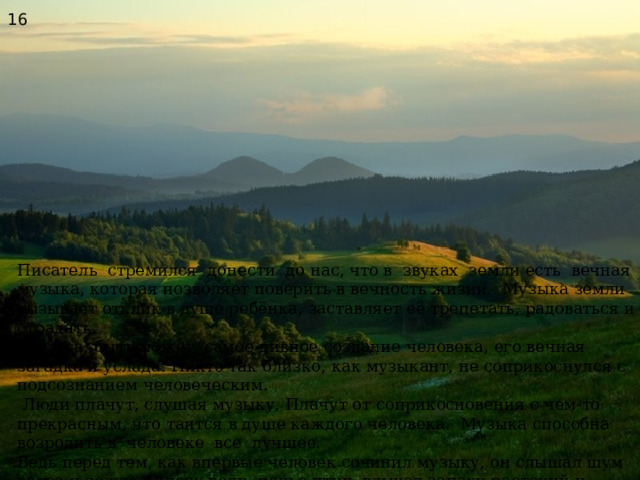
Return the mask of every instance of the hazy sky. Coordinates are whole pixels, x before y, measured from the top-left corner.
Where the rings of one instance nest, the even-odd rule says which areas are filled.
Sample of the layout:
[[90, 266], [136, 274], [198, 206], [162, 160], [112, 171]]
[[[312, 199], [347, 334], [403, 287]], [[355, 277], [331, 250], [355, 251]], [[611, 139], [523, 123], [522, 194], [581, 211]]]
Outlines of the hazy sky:
[[[157, 0], [3, 1], [4, 24], [0, 28], [0, 115], [15, 112], [64, 114], [107, 123], [138, 125], [161, 122], [187, 124], [211, 130], [275, 133], [299, 137], [373, 141], [386, 140], [439, 140], [464, 135], [489, 136], [513, 133], [556, 133], [607, 141], [639, 141], [640, 133], [640, 0], [581, 1], [567, 0], [441, 0], [393, 1], [305, 0], [165, 1]], [[27, 13], [27, 26], [9, 26], [9, 13]]]

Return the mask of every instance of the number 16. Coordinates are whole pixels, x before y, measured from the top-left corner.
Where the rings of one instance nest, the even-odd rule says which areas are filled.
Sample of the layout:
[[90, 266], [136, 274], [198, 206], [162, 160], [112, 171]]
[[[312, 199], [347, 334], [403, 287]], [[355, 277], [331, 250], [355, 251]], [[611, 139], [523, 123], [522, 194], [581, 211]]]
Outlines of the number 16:
[[[27, 20], [26, 13], [21, 13], [18, 17], [18, 24], [23, 26], [27, 24]], [[9, 24], [10, 25], [17, 25], [15, 22], [14, 14], [13, 13], [9, 13], [10, 18], [11, 20]]]

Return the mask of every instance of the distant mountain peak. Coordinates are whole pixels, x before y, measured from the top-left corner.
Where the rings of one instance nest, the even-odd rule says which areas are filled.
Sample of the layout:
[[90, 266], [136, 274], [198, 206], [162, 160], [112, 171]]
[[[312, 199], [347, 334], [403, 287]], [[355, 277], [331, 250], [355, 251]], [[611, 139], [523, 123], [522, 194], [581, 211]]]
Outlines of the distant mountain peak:
[[298, 171], [290, 175], [296, 184], [302, 184], [341, 180], [351, 178], [367, 178], [373, 176], [374, 172], [355, 165], [337, 157], [331, 156], [317, 159], [311, 162]]
[[282, 183], [284, 175], [282, 171], [250, 156], [240, 156], [219, 164], [216, 168], [206, 172], [206, 175], [234, 184], [240, 185], [263, 186]]
[[353, 167], [360, 168], [349, 162], [341, 158], [333, 156], [329, 156], [325, 157], [319, 158], [312, 161], [300, 170], [312, 168], [316, 168], [317, 166], [326, 167]]
[[210, 171], [219, 173], [228, 172], [237, 172], [238, 170], [247, 169], [247, 173], [250, 173], [249, 169], [258, 169], [264, 172], [268, 171], [274, 174], [282, 175], [282, 171], [262, 161], [250, 156], [240, 156], [221, 163], [216, 167]]

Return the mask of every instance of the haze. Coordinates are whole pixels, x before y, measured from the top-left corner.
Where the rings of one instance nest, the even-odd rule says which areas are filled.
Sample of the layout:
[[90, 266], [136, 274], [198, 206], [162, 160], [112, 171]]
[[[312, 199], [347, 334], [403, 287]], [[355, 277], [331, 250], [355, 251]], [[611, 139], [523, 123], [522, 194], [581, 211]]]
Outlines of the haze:
[[8, 16], [0, 29], [0, 116], [14, 112], [60, 114], [120, 125], [167, 123], [190, 125], [208, 130], [272, 133], [297, 137], [368, 141], [447, 140], [461, 135], [490, 136], [509, 134], [566, 134], [592, 140], [623, 142], [640, 140], [640, 61], [639, 2], [618, 0], [605, 2], [551, 1], [394, 1], [279, 1], [89, 2], [62, 0], [55, 2], [23, 1], [5, 3], [4, 12], [27, 13], [27, 26], [8, 26]]

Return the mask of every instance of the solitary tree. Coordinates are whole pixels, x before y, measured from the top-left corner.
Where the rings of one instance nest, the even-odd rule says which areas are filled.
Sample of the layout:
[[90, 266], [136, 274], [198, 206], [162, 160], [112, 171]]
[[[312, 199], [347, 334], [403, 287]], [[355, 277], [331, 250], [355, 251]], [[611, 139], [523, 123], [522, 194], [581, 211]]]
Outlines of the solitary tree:
[[459, 243], [455, 245], [454, 250], [456, 250], [456, 257], [457, 259], [466, 263], [470, 263], [471, 261], [471, 253], [469, 249], [466, 245], [462, 243]]

